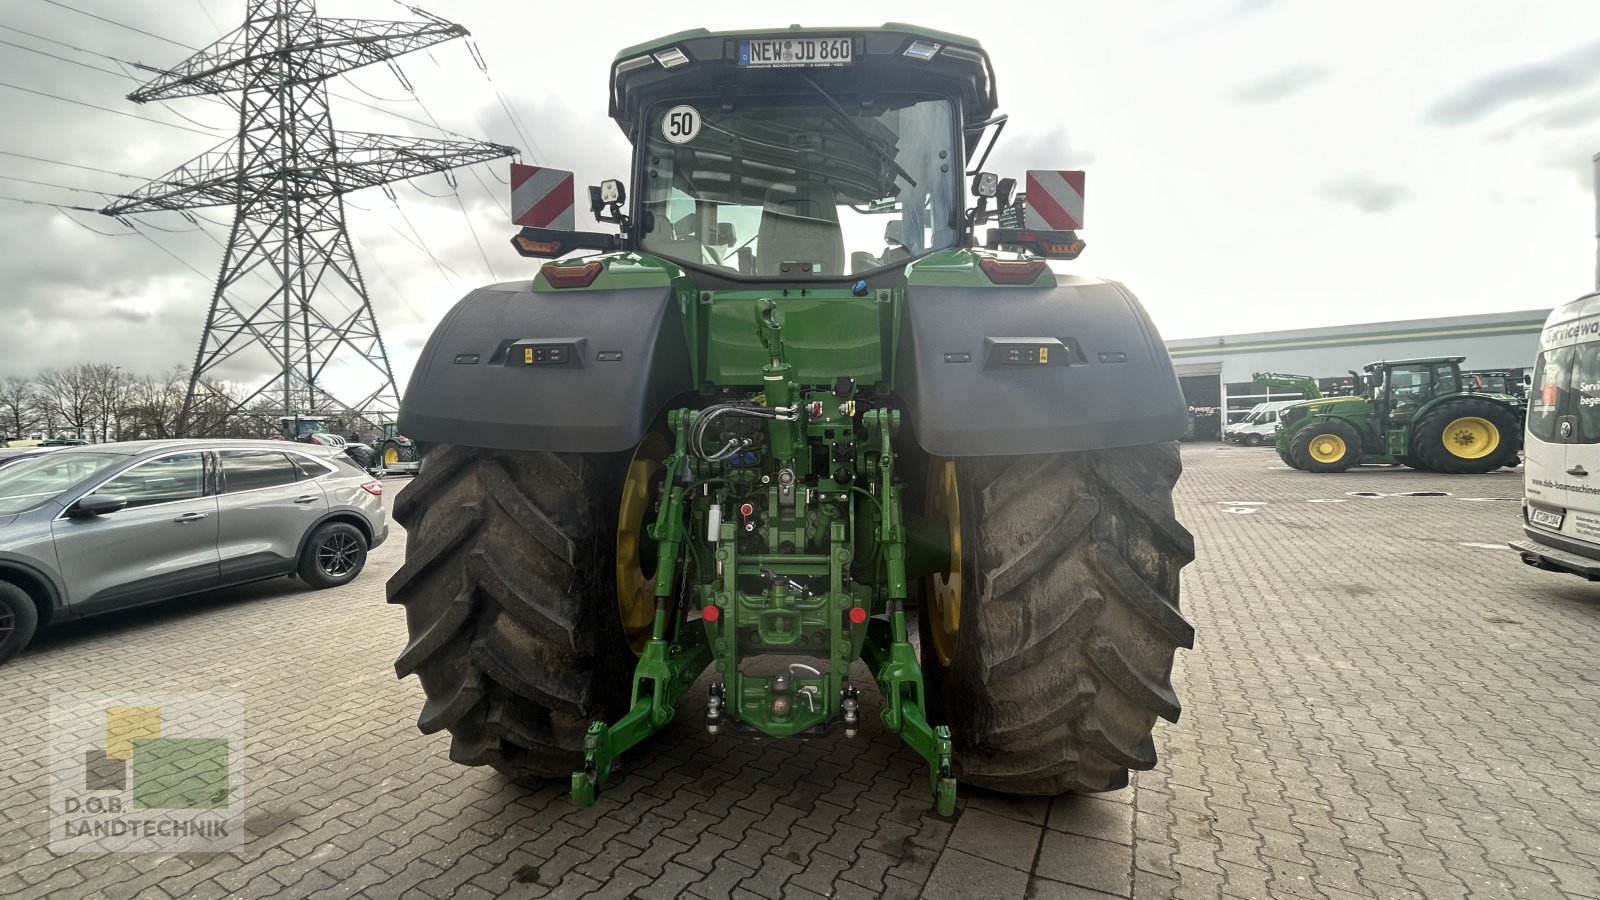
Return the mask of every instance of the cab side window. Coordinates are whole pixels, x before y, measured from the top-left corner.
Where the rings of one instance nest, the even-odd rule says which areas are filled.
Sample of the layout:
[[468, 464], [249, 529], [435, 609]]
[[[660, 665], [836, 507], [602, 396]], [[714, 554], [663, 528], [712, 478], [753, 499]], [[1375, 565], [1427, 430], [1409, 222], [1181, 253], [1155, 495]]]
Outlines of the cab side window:
[[186, 452], [172, 455], [144, 462], [122, 473], [96, 490], [94, 494], [120, 496], [128, 499], [128, 509], [199, 498], [205, 494], [204, 461], [201, 452]]
[[1396, 367], [1389, 373], [1390, 405], [1391, 415], [1405, 415], [1414, 411], [1432, 397], [1432, 371], [1427, 368]]

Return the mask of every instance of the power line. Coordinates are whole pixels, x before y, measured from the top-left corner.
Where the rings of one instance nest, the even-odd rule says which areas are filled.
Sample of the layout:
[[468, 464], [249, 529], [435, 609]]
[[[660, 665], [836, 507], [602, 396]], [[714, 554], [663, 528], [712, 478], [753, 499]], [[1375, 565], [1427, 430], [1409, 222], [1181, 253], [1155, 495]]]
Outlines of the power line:
[[492, 279], [498, 283], [498, 276], [495, 272], [465, 205], [458, 191], [452, 185], [452, 192], [468, 226], [469, 230], [480, 253]]
[[140, 230], [134, 222], [120, 219], [136, 233], [170, 257], [205, 280], [210, 281], [212, 278], [171, 251], [157, 241], [151, 236]]
[[78, 52], [100, 57], [119, 63], [150, 71], [164, 71], [145, 64], [122, 59], [111, 55], [79, 47], [65, 42], [8, 25], [0, 24], [0, 28], [50, 43], [59, 45]]
[[74, 168], [104, 174], [141, 181], [151, 181], [148, 177], [132, 175], [125, 173], [35, 156], [0, 149], [0, 155]]
[[111, 193], [85, 189], [8, 175], [0, 174], [0, 179], [25, 183], [54, 188], [80, 193], [93, 194], [103, 198], [113, 196]]
[[6, 195], [0, 195], [0, 200], [29, 205], [49, 207], [60, 209], [69, 209], [93, 213], [99, 211], [92, 208], [22, 198]]
[[136, 235], [133, 231], [117, 233], [113, 232], [102, 231], [79, 221], [73, 217], [64, 209], [58, 209], [58, 212], [69, 221], [81, 228], [103, 237], [126, 237]]
[[0, 44], [11, 46], [24, 51], [41, 55], [106, 74], [138, 80], [132, 76], [125, 73], [103, 68], [87, 63], [65, 57], [32, 47], [3, 40], [0, 40]]
[[43, 2], [110, 24], [190, 50], [199, 50], [196, 47], [114, 20], [82, 10], [56, 0], [43, 0]]
[[58, 95], [5, 82], [0, 82], [0, 87], [4, 87], [106, 112], [207, 136], [214, 139], [216, 134], [187, 126], [180, 125], [117, 110]]

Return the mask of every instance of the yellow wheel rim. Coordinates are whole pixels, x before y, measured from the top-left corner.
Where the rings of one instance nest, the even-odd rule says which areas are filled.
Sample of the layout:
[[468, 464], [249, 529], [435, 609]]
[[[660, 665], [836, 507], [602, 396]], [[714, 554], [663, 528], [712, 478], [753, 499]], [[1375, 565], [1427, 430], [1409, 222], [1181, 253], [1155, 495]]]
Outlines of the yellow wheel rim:
[[1449, 423], [1444, 430], [1442, 438], [1445, 449], [1453, 456], [1464, 459], [1478, 459], [1488, 456], [1498, 448], [1500, 441], [1499, 429], [1491, 422], [1479, 417], [1470, 416], [1459, 418]]
[[936, 520], [943, 519], [948, 526], [950, 546], [950, 568], [947, 574], [930, 576], [927, 593], [931, 637], [937, 657], [942, 665], [949, 666], [954, 660], [959, 629], [963, 586], [960, 509], [956, 465], [951, 459], [935, 459], [930, 461], [926, 508], [927, 515]]
[[384, 449], [383, 460], [388, 466], [399, 462], [400, 456], [398, 448], [391, 446]]
[[616, 575], [617, 597], [622, 627], [635, 654], [641, 654], [652, 629], [654, 617], [654, 557], [646, 559], [643, 551], [644, 533], [651, 504], [651, 485], [669, 451], [668, 443], [659, 434], [649, 434], [638, 446], [628, 468], [619, 505], [616, 545]]
[[1347, 446], [1342, 438], [1334, 434], [1320, 434], [1313, 438], [1309, 445], [1309, 454], [1316, 461], [1320, 463], [1333, 463], [1342, 459], [1347, 451]]

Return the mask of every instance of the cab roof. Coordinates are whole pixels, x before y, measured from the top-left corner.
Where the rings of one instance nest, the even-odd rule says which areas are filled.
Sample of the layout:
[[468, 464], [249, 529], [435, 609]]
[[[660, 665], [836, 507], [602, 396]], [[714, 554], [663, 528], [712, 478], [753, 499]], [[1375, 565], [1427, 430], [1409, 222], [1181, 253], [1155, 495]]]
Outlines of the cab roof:
[[[870, 87], [883, 90], [944, 90], [961, 97], [965, 129], [974, 130], [994, 116], [998, 102], [992, 63], [977, 39], [901, 23], [886, 23], [881, 26], [781, 28], [715, 32], [702, 28], [679, 32], [631, 46], [617, 53], [610, 75], [610, 114], [631, 141], [635, 139], [640, 108], [657, 99], [708, 94], [732, 97], [735, 93], [791, 90], [805, 86], [796, 73], [803, 73], [831, 92]], [[852, 62], [849, 66], [744, 67], [739, 64], [741, 40], [804, 36], [853, 38]], [[907, 56], [905, 52], [918, 42], [936, 45], [929, 59]], [[668, 66], [658, 55], [677, 49], [688, 60]]]
[[1452, 357], [1408, 358], [1389, 360], [1382, 360], [1364, 365], [1364, 371], [1371, 372], [1378, 368], [1387, 366], [1416, 365], [1447, 363], [1459, 364], [1464, 361], [1465, 357]]

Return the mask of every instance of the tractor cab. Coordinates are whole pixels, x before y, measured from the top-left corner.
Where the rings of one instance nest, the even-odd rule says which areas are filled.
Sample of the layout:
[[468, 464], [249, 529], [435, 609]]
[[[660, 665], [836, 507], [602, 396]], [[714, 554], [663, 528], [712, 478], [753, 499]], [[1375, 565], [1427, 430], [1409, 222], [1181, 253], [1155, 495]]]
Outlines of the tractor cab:
[[[1027, 199], [1015, 193], [1017, 180], [980, 171], [1007, 118], [996, 114], [995, 78], [987, 53], [972, 38], [892, 23], [871, 29], [788, 29], [775, 32], [713, 33], [700, 28], [624, 49], [612, 68], [609, 113], [634, 146], [632, 193], [621, 178], [589, 188], [589, 206], [598, 221], [620, 226], [620, 236], [552, 229], [536, 205], [516, 220], [525, 227], [512, 244], [524, 256], [555, 257], [573, 249], [638, 250], [683, 266], [709, 285], [712, 278], [854, 283], [945, 251], [974, 245], [973, 228], [997, 214], [1003, 226], [988, 233], [988, 246], [1071, 260], [1082, 250], [1073, 212], [1058, 209], [1048, 190], [1036, 190], [1035, 205], [1046, 204], [1055, 224], [1024, 215]], [[1081, 201], [1079, 173], [1051, 172], [1044, 181]], [[968, 206], [968, 176], [975, 202]]]
[[279, 437], [291, 441], [316, 444], [327, 443], [331, 445], [344, 443], [343, 439], [329, 431], [327, 418], [317, 416], [287, 416], [280, 418]]
[[1462, 392], [1460, 366], [1464, 357], [1379, 361], [1364, 366], [1371, 399], [1378, 414], [1380, 427], [1403, 428], [1423, 406], [1436, 397]]

